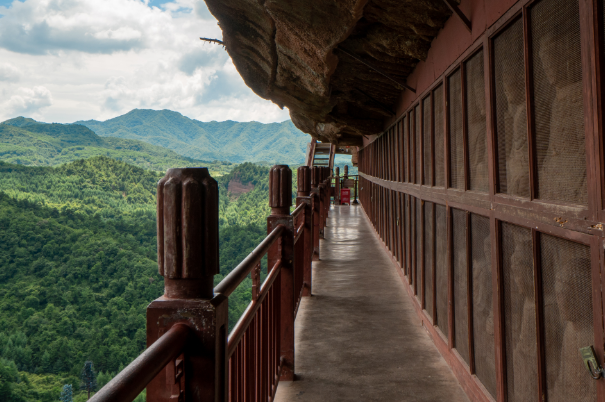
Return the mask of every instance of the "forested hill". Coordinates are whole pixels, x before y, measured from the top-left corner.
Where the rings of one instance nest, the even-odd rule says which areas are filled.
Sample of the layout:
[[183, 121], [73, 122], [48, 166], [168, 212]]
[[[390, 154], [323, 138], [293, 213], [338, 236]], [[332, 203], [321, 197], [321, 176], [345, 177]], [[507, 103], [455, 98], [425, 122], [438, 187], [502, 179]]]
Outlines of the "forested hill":
[[[157, 182], [163, 174], [148, 171], [105, 157], [96, 157], [55, 167], [31, 167], [0, 162], [0, 312], [0, 393], [0, 400], [23, 401], [57, 401], [62, 384], [72, 384], [78, 389], [78, 376], [85, 360], [92, 360], [101, 386], [145, 349], [145, 309], [148, 303], [162, 294], [163, 281], [157, 272], [155, 200]], [[219, 214], [220, 274], [215, 277], [217, 283], [251, 252], [266, 235], [266, 217], [268, 213], [268, 168], [246, 163], [235, 167], [231, 173], [217, 178], [219, 186]], [[247, 278], [229, 298], [229, 324], [231, 329], [250, 301], [252, 283]], [[78, 392], [75, 402], [84, 401], [85, 394]]]
[[170, 149], [184, 156], [205, 160], [223, 160], [238, 163], [246, 161], [290, 164], [294, 165], [303, 163], [307, 145], [311, 137], [297, 129], [290, 120], [279, 123], [264, 124], [257, 122], [214, 121], [204, 122], [188, 118], [177, 112], [166, 110], [160, 111], [135, 109], [126, 114], [103, 122], [92, 120], [75, 122], [86, 126], [102, 137], [108, 136], [140, 140]]
[[0, 160], [7, 162], [32, 166], [52, 166], [70, 162], [79, 159], [102, 155], [126, 162], [146, 169], [163, 171], [171, 167], [200, 166], [208, 166], [215, 175], [224, 173], [231, 168], [231, 164], [218, 162], [209, 163], [182, 156], [171, 150], [136, 140], [117, 138], [107, 138], [99, 136], [85, 126], [79, 125], [50, 124], [40, 123], [30, 119], [20, 117], [0, 123]]
[[157, 182], [163, 174], [158, 172], [148, 171], [107, 157], [99, 156], [86, 160], [80, 160], [56, 167], [31, 167], [0, 162], [0, 191], [17, 200], [25, 200], [64, 211], [92, 216], [99, 215], [105, 218], [111, 218], [121, 215], [155, 214], [155, 198]]

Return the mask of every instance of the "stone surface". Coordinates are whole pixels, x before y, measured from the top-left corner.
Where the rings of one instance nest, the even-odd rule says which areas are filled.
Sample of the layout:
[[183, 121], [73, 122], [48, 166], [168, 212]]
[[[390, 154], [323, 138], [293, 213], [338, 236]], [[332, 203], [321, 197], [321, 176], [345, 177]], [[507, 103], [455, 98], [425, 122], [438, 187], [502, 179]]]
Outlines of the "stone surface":
[[279, 383], [275, 402], [318, 401], [469, 401], [449, 368], [424, 330], [400, 279], [388, 256], [372, 232], [371, 228], [359, 206], [332, 207], [321, 248], [321, 261], [313, 262], [313, 297], [303, 298], [296, 322], [296, 381]]
[[418, 61], [426, 58], [431, 42], [451, 14], [444, 1], [421, 0], [334, 0], [312, 1], [274, 0], [206, 0], [209, 9], [219, 21], [223, 34], [223, 42], [236, 67], [249, 87], [258, 95], [290, 110], [291, 119], [299, 129], [322, 141], [339, 144], [360, 145], [363, 135], [376, 134], [382, 131], [384, 119], [393, 115], [390, 110], [402, 88], [377, 72], [338, 50], [343, 49], [403, 83]]

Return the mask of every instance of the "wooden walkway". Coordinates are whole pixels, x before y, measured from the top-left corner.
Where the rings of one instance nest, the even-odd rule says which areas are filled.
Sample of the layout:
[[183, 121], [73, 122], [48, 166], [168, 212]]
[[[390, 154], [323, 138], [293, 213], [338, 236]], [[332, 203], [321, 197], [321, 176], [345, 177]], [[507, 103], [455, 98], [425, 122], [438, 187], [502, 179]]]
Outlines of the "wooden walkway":
[[461, 387], [423, 328], [399, 276], [382, 246], [373, 233], [370, 225], [360, 206], [331, 208], [324, 240], [321, 241], [321, 261], [315, 262], [313, 268], [313, 297], [303, 298], [296, 322], [296, 349], [295, 364], [296, 382], [280, 382], [275, 400], [279, 402], [315, 401], [469, 401]]

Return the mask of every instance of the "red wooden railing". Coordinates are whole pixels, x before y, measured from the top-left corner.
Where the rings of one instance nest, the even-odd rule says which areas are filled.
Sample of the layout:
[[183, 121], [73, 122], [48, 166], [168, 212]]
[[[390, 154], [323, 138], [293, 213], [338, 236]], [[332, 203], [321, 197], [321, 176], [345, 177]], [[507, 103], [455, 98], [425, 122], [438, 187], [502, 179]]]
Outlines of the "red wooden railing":
[[[212, 288], [213, 276], [218, 273], [218, 186], [205, 169], [170, 169], [158, 185], [158, 266], [165, 279], [165, 294], [151, 303], [147, 310], [147, 350], [93, 396], [92, 401], [131, 401], [147, 387], [147, 401], [273, 401], [279, 380], [294, 380], [294, 322], [302, 297], [310, 295], [312, 283], [311, 268], [312, 260], [319, 258], [319, 233], [323, 233], [328, 212], [331, 189], [329, 168], [303, 166], [298, 169], [297, 207], [291, 215], [292, 193], [292, 173], [288, 166], [276, 165], [270, 170], [269, 201], [272, 211], [267, 221], [268, 235], [220, 284]], [[227, 337], [229, 296], [249, 274], [252, 278], [252, 301]], [[267, 276], [261, 285], [261, 259], [266, 255], [268, 264]]]

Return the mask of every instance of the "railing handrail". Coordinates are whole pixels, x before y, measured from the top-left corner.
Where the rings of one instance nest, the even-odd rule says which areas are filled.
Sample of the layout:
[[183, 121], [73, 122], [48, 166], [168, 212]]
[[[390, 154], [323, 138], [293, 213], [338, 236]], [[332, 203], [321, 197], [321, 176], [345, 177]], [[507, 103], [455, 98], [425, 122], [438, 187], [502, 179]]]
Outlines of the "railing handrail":
[[263, 284], [262, 284], [260, 292], [256, 300], [252, 300], [249, 304], [229, 335], [228, 339], [227, 354], [227, 358], [230, 358], [237, 347], [241, 339], [250, 325], [273, 283], [274, 283], [280, 272], [282, 267], [282, 261], [280, 258], [274, 265], [269, 272], [269, 274]]
[[267, 253], [269, 249], [279, 238], [286, 227], [282, 224], [278, 224], [275, 228], [246, 258], [223, 279], [214, 289], [214, 294], [222, 294], [228, 297], [240, 284], [261, 260], [263, 256]]
[[191, 329], [187, 326], [183, 324], [176, 324], [150, 346], [90, 399], [91, 402], [130, 402], [136, 398], [147, 386], [155, 377], [158, 373], [164, 369], [169, 362], [177, 358], [182, 352], [191, 333]]
[[305, 208], [305, 205], [306, 204], [302, 203], [292, 212], [291, 216], [295, 219], [303, 212]]

